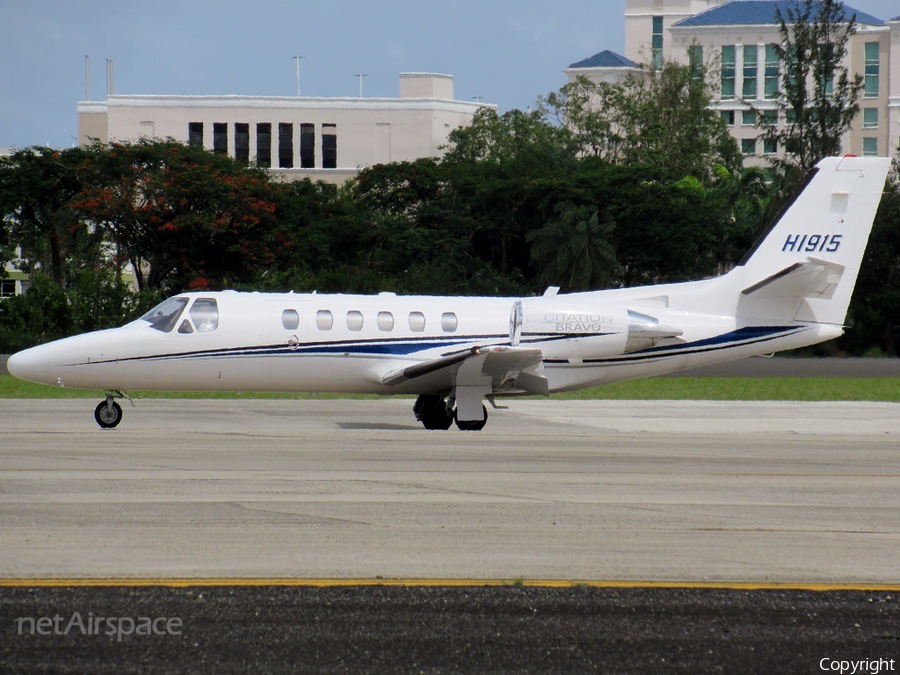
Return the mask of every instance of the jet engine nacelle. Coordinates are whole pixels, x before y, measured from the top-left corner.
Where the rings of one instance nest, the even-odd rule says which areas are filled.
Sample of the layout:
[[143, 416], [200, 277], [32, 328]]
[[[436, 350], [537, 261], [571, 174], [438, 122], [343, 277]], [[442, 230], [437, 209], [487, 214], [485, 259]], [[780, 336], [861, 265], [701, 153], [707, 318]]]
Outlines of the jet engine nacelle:
[[613, 306], [599, 307], [583, 300], [567, 300], [563, 297], [525, 298], [515, 302], [511, 310], [510, 325], [510, 339], [512, 345], [525, 344], [539, 347], [546, 358], [583, 359], [625, 354], [628, 339], [629, 313], [627, 309]]

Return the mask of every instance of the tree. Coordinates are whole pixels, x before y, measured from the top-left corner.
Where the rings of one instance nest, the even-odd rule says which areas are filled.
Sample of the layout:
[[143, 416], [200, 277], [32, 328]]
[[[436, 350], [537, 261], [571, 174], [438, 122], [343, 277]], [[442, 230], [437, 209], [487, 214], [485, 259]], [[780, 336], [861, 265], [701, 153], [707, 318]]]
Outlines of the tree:
[[863, 77], [858, 74], [851, 75], [844, 63], [848, 52], [847, 45], [857, 28], [855, 14], [849, 17], [841, 0], [804, 0], [795, 4], [789, 3], [776, 9], [781, 40], [774, 48], [783, 67], [780, 76], [780, 87], [774, 102], [786, 123], [782, 125], [757, 109], [758, 126], [763, 130], [764, 140], [785, 150], [786, 160], [777, 160], [795, 164], [804, 174], [825, 157], [840, 155], [842, 138], [859, 112], [858, 98], [863, 85]]
[[584, 291], [607, 287], [615, 283], [619, 271], [611, 236], [616, 226], [607, 212], [602, 214], [595, 205], [578, 205], [568, 201], [558, 203], [555, 208], [556, 218], [547, 223], [543, 228], [529, 232], [527, 238], [532, 244], [531, 255], [539, 266], [538, 279], [544, 285], [559, 285], [566, 291]]
[[561, 120], [570, 131], [581, 156], [598, 156], [616, 164], [661, 167], [674, 176], [692, 175], [702, 179], [710, 179], [712, 166], [720, 164], [737, 171], [743, 164], [736, 143], [718, 113], [711, 109], [713, 91], [704, 67], [666, 62], [660, 68], [642, 67], [619, 82], [594, 84], [582, 78], [539, 101], [546, 115]]
[[890, 356], [897, 356], [900, 352], [900, 250], [900, 154], [894, 162], [894, 170], [888, 180], [876, 216], [848, 313], [849, 330], [839, 341], [840, 347], [854, 354], [863, 354], [869, 351]]
[[243, 167], [231, 158], [175, 142], [144, 139], [137, 143], [117, 143], [93, 146], [93, 175], [76, 202], [80, 212], [104, 231], [123, 257], [131, 262], [140, 289], [165, 289], [172, 293], [188, 289], [220, 288], [255, 279], [274, 262], [274, 248], [284, 245], [286, 238], [275, 217], [279, 189], [261, 169]]
[[65, 289], [79, 269], [94, 267], [101, 256], [101, 236], [95, 229], [90, 227], [73, 206], [73, 202], [83, 188], [86, 154], [80, 147], [60, 151], [50, 148], [34, 147], [15, 151], [11, 156], [0, 159], [0, 216], [5, 234], [5, 254], [0, 257], [4, 262], [14, 258], [13, 250], [17, 245], [21, 250], [21, 268], [32, 275], [39, 269], [61, 289]]

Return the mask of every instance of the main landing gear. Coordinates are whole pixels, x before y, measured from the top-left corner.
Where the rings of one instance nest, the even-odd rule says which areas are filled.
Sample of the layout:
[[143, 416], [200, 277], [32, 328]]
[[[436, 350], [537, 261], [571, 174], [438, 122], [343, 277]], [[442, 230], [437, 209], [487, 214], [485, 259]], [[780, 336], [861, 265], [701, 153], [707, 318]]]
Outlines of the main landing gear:
[[460, 430], [469, 431], [479, 431], [483, 429], [486, 423], [488, 416], [486, 408], [482, 405], [483, 418], [479, 420], [458, 420], [453, 406], [453, 400], [445, 401], [444, 397], [439, 395], [420, 395], [414, 404], [413, 411], [417, 420], [421, 422], [426, 429], [433, 430], [447, 430], [454, 421]]
[[106, 399], [95, 408], [94, 415], [96, 421], [101, 428], [106, 429], [114, 428], [120, 423], [123, 416], [123, 412], [121, 406], [113, 399], [118, 398], [131, 398], [121, 392], [112, 390], [107, 392]]

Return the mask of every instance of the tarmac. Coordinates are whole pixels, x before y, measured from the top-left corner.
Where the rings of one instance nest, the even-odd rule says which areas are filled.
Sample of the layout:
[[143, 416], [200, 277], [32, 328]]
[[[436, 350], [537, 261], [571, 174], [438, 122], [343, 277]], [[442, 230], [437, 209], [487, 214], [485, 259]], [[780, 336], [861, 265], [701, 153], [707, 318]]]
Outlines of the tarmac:
[[[900, 405], [889, 403], [509, 401], [510, 410], [492, 411], [484, 432], [424, 431], [412, 417], [410, 400], [137, 400], [117, 429], [102, 431], [93, 420], [93, 400], [0, 400], [0, 672], [27, 672], [492, 672], [816, 672], [820, 658], [895, 658], [900, 664], [900, 582], [896, 560], [900, 547]], [[19, 618], [88, 616], [176, 616], [186, 629], [176, 636], [34, 635]]]

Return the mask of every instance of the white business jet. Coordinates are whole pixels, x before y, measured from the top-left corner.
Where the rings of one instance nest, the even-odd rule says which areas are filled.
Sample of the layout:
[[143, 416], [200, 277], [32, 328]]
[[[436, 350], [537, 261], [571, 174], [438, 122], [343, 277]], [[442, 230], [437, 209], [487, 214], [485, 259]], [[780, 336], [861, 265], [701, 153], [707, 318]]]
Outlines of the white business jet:
[[693, 282], [565, 294], [552, 287], [541, 297], [513, 298], [429, 296], [238, 293], [233, 291], [180, 293], [124, 327], [75, 336], [22, 351], [9, 358], [8, 369], [17, 378], [50, 385], [108, 391], [95, 410], [95, 419], [103, 429], [118, 426], [123, 412], [115, 400], [134, 390], [323, 392], [418, 395], [413, 413], [426, 429], [482, 429], [488, 417], [483, 398], [496, 407], [494, 396], [543, 395], [665, 373], [815, 344], [839, 336], [890, 165], [889, 158], [826, 158], [809, 174], [802, 188], [740, 265], [722, 276]]

